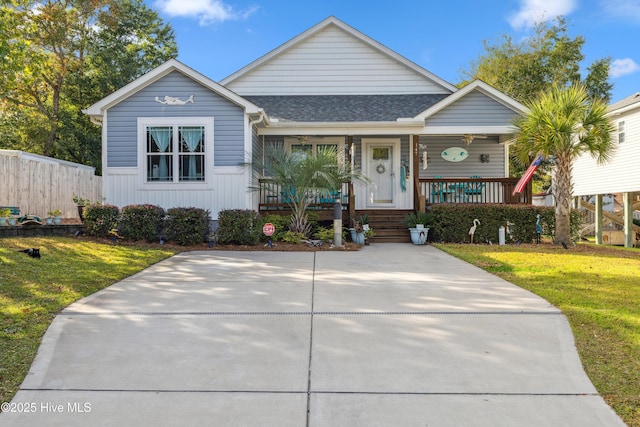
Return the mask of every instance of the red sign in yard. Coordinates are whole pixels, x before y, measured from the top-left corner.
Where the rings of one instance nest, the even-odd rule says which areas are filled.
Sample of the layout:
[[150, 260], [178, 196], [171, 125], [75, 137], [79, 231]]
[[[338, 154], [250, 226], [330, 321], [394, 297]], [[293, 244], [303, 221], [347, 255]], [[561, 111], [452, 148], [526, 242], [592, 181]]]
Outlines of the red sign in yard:
[[274, 234], [275, 230], [275, 228], [273, 224], [271, 223], [265, 223], [263, 227], [263, 232], [266, 236], [270, 236]]

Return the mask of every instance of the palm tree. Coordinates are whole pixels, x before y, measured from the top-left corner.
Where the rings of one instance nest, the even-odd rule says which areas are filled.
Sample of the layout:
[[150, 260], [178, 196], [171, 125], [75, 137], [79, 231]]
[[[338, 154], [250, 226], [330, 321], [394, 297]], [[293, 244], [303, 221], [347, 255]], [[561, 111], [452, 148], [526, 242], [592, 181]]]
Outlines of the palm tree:
[[[310, 230], [308, 219], [307, 210], [310, 204], [319, 197], [331, 198], [341, 189], [343, 183], [352, 182], [367, 182], [367, 179], [360, 170], [353, 169], [349, 163], [340, 158], [337, 148], [332, 146], [318, 147], [316, 152], [304, 153], [295, 153], [287, 150], [283, 147], [270, 147], [262, 159], [255, 159], [251, 166], [257, 171], [269, 177], [281, 190], [284, 202], [288, 204], [292, 211], [290, 230], [308, 235]], [[254, 191], [259, 191], [259, 185], [250, 188]]]
[[529, 162], [534, 157], [540, 154], [555, 161], [555, 175], [552, 188], [555, 199], [555, 244], [570, 243], [570, 217], [572, 194], [573, 189], [571, 180], [573, 160], [582, 154], [588, 152], [602, 164], [609, 160], [614, 146], [611, 135], [614, 129], [606, 114], [607, 106], [602, 100], [590, 98], [586, 89], [582, 84], [566, 87], [553, 87], [540, 95], [538, 99], [526, 104], [529, 109], [527, 114], [516, 119], [515, 124], [518, 130], [515, 139], [515, 155], [523, 163]]

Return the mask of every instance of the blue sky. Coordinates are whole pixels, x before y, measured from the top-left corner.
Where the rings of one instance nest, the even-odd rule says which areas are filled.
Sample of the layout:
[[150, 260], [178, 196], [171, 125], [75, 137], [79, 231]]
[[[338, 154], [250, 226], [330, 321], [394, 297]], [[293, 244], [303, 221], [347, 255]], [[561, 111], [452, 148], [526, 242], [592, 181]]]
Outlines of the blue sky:
[[179, 60], [216, 81], [222, 79], [328, 17], [334, 16], [442, 78], [454, 84], [462, 80], [461, 70], [469, 68], [469, 64], [483, 52], [483, 40], [494, 41], [507, 34], [518, 40], [529, 35], [534, 22], [562, 15], [568, 19], [570, 36], [582, 35], [586, 40], [583, 50], [585, 68], [596, 59], [611, 56], [613, 63], [611, 80], [614, 85], [612, 103], [640, 91], [640, 0], [453, 0], [445, 1], [413, 0], [391, 1], [328, 0], [311, 2], [293, 0], [144, 0], [174, 27], [179, 49]]

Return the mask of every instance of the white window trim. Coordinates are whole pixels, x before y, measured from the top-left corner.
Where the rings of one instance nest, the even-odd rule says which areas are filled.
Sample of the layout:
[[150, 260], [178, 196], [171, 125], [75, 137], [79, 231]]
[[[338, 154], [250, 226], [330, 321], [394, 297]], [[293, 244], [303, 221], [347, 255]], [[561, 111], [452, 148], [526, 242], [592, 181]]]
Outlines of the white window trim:
[[[196, 188], [202, 188], [213, 181], [214, 167], [213, 168], [214, 152], [214, 117], [139, 117], [137, 121], [138, 174], [138, 180], [142, 189], [149, 190], [170, 190]], [[205, 129], [205, 167], [204, 171], [205, 177], [204, 181], [172, 182], [151, 182], [147, 181], [146, 170], [147, 152], [146, 129], [150, 126], [203, 126]], [[177, 156], [179, 152], [173, 153]]]
[[625, 142], [625, 122], [626, 121], [622, 120], [618, 122], [618, 143], [621, 144]]
[[287, 151], [291, 152], [294, 145], [306, 145], [312, 146], [314, 151], [316, 150], [318, 145], [336, 145], [338, 150], [338, 157], [341, 161], [345, 162], [344, 150], [345, 152], [346, 142], [344, 137], [309, 137], [308, 141], [303, 144], [301, 142], [298, 138], [288, 137], [284, 137], [284, 146]]

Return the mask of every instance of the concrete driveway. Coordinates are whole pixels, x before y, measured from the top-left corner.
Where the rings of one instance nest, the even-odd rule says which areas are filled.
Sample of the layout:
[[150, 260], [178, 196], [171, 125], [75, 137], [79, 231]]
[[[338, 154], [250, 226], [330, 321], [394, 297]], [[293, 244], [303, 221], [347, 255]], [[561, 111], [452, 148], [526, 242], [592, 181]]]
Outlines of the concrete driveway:
[[555, 307], [530, 293], [429, 246], [402, 244], [375, 244], [357, 252], [194, 252], [177, 255], [76, 303], [57, 316], [45, 336], [34, 364], [7, 412], [0, 415], [0, 425], [31, 426], [172, 425], [259, 426], [605, 426], [625, 425], [599, 396], [582, 369], [567, 320]]

